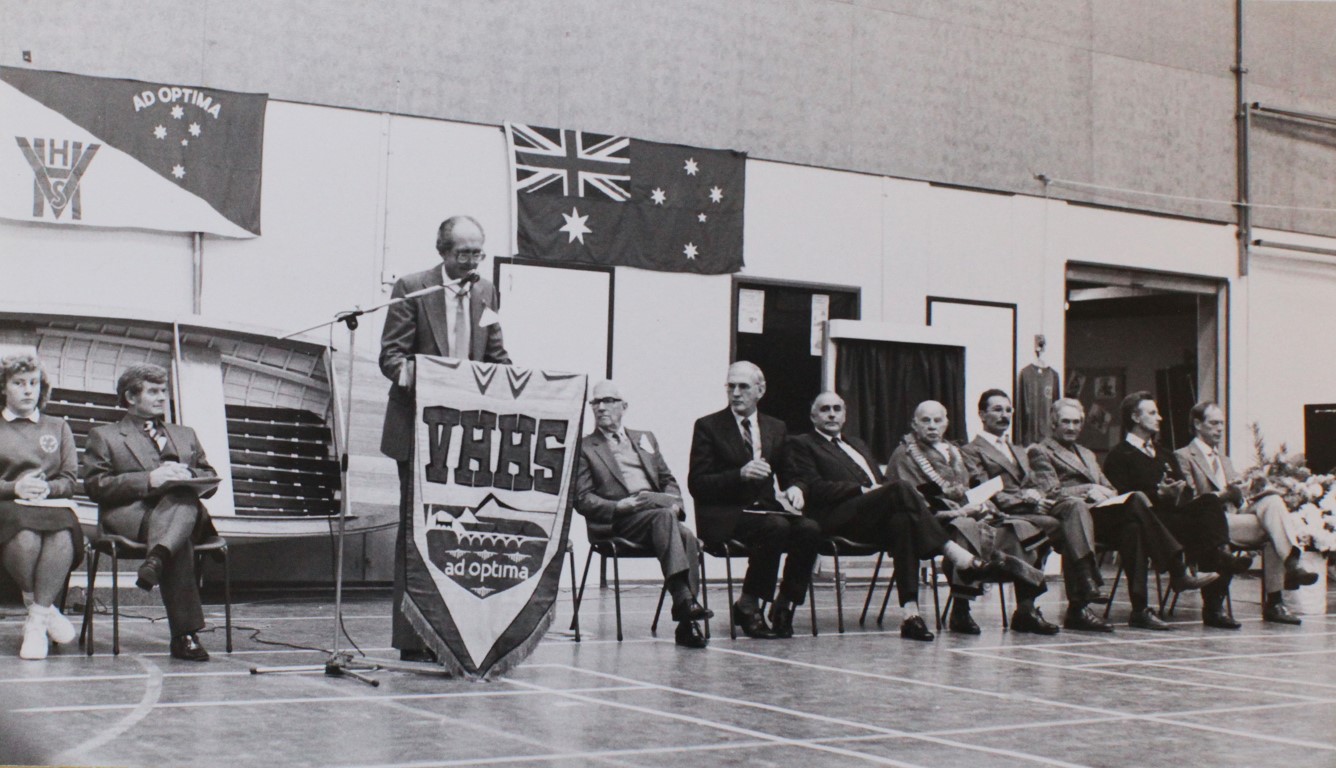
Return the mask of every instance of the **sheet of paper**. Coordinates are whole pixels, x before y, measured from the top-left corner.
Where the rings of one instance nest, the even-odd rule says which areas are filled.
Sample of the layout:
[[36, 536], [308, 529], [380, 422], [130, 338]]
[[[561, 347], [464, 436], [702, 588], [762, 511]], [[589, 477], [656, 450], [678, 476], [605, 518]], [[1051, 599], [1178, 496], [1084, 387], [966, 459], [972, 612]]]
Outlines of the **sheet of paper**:
[[1125, 502], [1133, 494], [1129, 493], [1125, 493], [1105, 500], [1094, 505], [1093, 508], [1100, 508], [1116, 506]]
[[738, 292], [738, 316], [737, 320], [738, 332], [743, 333], [764, 333], [764, 318], [765, 290], [740, 288]]
[[822, 356], [824, 349], [824, 335], [826, 324], [829, 318], [829, 312], [830, 296], [823, 294], [813, 294], [811, 300], [811, 316], [810, 351], [813, 356]]
[[1003, 489], [1004, 484], [1000, 475], [971, 488], [967, 492], [967, 500], [970, 505], [978, 504], [991, 498]]
[[48, 499], [34, 500], [14, 499], [15, 503], [19, 505], [26, 506], [57, 508], [65, 508], [77, 512], [78, 508], [77, 503], [70, 499]]

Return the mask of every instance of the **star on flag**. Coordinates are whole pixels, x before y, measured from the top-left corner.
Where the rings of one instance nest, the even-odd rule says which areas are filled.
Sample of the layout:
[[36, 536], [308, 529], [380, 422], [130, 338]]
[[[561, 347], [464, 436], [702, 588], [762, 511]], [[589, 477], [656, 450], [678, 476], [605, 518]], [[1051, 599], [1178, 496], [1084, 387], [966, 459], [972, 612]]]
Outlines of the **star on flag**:
[[176, 178], [179, 179], [185, 178], [186, 172], [183, 166], [178, 164], [173, 167], [171, 174]]
[[201, 135], [201, 126], [197, 123], [191, 123], [188, 128], [188, 132], [189, 132], [191, 136], [198, 137]]
[[687, 243], [684, 247], [683, 252], [688, 260], [695, 260], [698, 254], [698, 248], [692, 243]]
[[161, 125], [157, 125], [153, 130], [155, 138], [160, 139], [165, 139], [167, 132], [165, 127]]
[[713, 186], [709, 192], [709, 196], [712, 202], [717, 203], [721, 203], [723, 196], [723, 190], [717, 186]]
[[697, 175], [698, 171], [698, 166], [697, 161], [693, 158], [688, 158], [685, 162], [684, 169], [687, 174], [693, 176]]
[[171, 116], [175, 119], [182, 119], [184, 115], [184, 108], [178, 104], [173, 106], [171, 112]]
[[666, 201], [666, 192], [661, 188], [657, 188], [651, 191], [651, 198], [655, 205], [663, 205]]
[[571, 214], [561, 214], [567, 223], [557, 231], [568, 233], [568, 243], [572, 243], [578, 240], [580, 243], [584, 243], [584, 235], [593, 233], [586, 225], [589, 215], [581, 216], [577, 208], [573, 208]]
[[708, 219], [707, 215], [703, 212], [698, 214], [697, 218], [700, 223], [706, 223]]

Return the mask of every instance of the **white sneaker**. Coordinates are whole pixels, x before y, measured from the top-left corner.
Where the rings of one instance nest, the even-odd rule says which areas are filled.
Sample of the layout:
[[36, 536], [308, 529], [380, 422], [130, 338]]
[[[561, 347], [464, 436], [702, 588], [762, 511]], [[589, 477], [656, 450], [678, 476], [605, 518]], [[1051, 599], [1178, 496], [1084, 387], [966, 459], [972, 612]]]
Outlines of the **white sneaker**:
[[68, 644], [75, 640], [77, 634], [74, 627], [67, 617], [62, 614], [58, 608], [53, 605], [47, 608], [47, 623], [46, 632], [51, 641], [60, 644]]
[[19, 654], [20, 658], [28, 660], [41, 660], [47, 657], [49, 646], [47, 634], [48, 612], [35, 604], [30, 607], [28, 617], [24, 625], [23, 640]]

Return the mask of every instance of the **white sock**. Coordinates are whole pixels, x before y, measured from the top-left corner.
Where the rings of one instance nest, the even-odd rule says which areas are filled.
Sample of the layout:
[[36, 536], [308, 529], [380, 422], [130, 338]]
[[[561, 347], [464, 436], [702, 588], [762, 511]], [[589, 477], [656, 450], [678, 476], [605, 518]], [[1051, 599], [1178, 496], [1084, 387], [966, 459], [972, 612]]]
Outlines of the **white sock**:
[[943, 546], [943, 554], [952, 564], [958, 568], [968, 567], [974, 561], [974, 556], [967, 550], [955, 542], [949, 541]]
[[22, 592], [22, 596], [24, 607], [26, 608], [30, 607], [33, 603], [34, 599], [34, 592]]
[[912, 601], [902, 606], [902, 610], [906, 619], [918, 616], [920, 615], [920, 610], [917, 601]]

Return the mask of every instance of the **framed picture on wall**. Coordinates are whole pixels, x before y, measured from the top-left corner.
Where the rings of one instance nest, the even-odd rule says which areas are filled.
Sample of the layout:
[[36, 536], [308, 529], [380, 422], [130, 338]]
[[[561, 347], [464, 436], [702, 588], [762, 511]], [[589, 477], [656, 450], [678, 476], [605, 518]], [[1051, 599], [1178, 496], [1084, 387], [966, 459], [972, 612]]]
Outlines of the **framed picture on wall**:
[[1101, 455], [1106, 452], [1121, 439], [1119, 420], [1119, 406], [1125, 390], [1125, 368], [1110, 368], [1095, 368], [1069, 369], [1067, 373], [1068, 386], [1065, 395], [1078, 399], [1084, 405], [1086, 416], [1084, 426], [1078, 442]]

